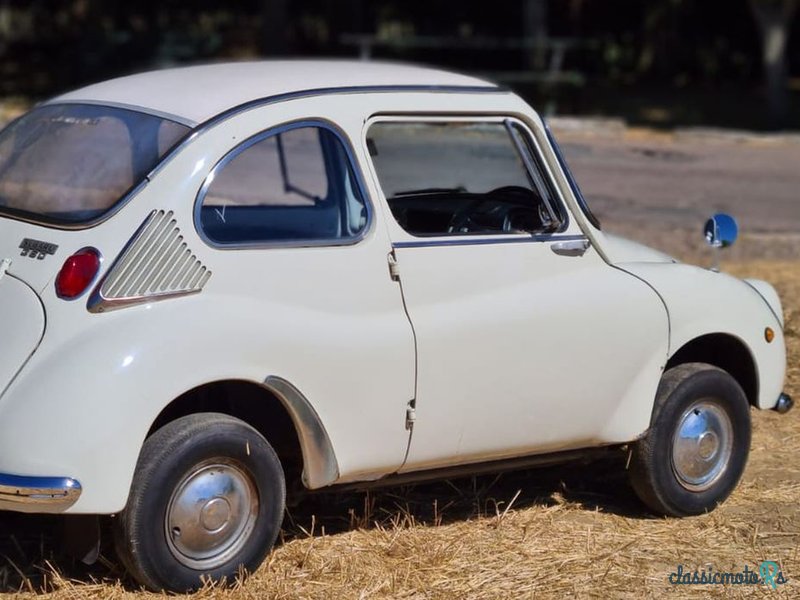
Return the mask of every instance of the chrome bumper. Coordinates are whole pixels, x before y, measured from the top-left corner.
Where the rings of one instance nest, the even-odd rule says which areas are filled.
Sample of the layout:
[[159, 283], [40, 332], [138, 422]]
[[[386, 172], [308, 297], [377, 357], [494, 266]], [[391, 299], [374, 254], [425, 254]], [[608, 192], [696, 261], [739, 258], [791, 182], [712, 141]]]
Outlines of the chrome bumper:
[[782, 414], [787, 412], [793, 407], [794, 403], [793, 399], [789, 395], [785, 393], [781, 393], [775, 406], [773, 409]]
[[83, 489], [75, 479], [58, 477], [35, 477], [0, 474], [0, 511], [9, 511], [29, 513], [58, 513], [64, 511], [76, 503]]

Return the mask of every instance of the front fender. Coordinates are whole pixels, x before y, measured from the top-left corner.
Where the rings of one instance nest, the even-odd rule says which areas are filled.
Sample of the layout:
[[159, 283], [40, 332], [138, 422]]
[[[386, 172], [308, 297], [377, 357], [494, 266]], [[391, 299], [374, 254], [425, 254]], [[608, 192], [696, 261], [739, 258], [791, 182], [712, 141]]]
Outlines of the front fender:
[[[732, 276], [684, 264], [658, 264], [628, 263], [619, 266], [644, 279], [656, 289], [667, 307], [670, 323], [670, 357], [687, 343], [703, 335], [721, 333], [735, 337], [747, 347], [755, 363], [758, 379], [757, 407], [772, 408], [783, 388], [786, 365], [786, 349], [780, 320], [758, 291], [743, 281]], [[775, 331], [775, 339], [769, 344], [765, 338], [765, 330], [768, 326]]]

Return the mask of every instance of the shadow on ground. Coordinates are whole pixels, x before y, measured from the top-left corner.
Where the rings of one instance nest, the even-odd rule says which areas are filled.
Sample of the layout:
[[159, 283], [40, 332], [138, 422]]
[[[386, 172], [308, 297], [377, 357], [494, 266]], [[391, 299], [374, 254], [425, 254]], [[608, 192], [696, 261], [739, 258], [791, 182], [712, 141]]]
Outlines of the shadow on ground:
[[[355, 492], [317, 493], [290, 499], [281, 535], [282, 544], [310, 536], [331, 535], [378, 526], [435, 526], [482, 517], [495, 517], [511, 506], [514, 510], [565, 503], [575, 504], [588, 511], [597, 510], [634, 518], [650, 518], [649, 514], [635, 496], [624, 472], [624, 454], [587, 463], [578, 463], [504, 473]], [[122, 580], [126, 589], [136, 590], [138, 586], [127, 578], [114, 553], [109, 522], [103, 523], [103, 544], [98, 562], [88, 567], [64, 553], [64, 518], [44, 516], [0, 513], [0, 593], [21, 591], [45, 593], [57, 587], [60, 578], [77, 582], [94, 583]]]

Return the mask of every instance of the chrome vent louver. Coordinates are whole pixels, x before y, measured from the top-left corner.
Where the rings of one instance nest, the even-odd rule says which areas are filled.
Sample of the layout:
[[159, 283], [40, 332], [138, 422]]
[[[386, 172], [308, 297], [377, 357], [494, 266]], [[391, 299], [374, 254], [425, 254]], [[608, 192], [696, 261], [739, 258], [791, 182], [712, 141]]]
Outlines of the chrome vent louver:
[[180, 231], [172, 211], [157, 210], [152, 212], [134, 235], [99, 285], [89, 302], [89, 311], [100, 312], [133, 304], [182, 295], [200, 292], [212, 274], [192, 252]]

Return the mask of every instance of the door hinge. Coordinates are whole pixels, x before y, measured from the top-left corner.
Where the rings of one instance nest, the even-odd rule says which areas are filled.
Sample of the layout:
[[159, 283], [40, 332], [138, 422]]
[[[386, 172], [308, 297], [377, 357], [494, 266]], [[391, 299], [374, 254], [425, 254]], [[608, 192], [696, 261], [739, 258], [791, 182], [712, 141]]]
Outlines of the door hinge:
[[408, 404], [406, 414], [405, 426], [406, 430], [411, 431], [416, 421], [415, 400], [411, 400]]
[[388, 263], [390, 276], [393, 281], [400, 281], [400, 275], [398, 261], [393, 249], [387, 256]]

